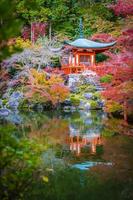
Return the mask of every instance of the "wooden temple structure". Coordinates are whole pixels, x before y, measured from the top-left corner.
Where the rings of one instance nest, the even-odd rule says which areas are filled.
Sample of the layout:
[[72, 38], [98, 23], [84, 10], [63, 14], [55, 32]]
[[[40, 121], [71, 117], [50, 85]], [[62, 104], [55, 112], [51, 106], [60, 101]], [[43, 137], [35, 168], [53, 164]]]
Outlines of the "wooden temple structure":
[[90, 40], [84, 38], [83, 33], [83, 28], [82, 21], [80, 18], [79, 32], [80, 30], [79, 38], [71, 42], [65, 42], [65, 48], [67, 49], [66, 54], [63, 55], [61, 61], [61, 67], [65, 74], [78, 73], [79, 73], [94, 67], [95, 65], [95, 57], [97, 53], [99, 53], [103, 52], [107, 50], [116, 44], [116, 42], [105, 43], [97, 42]]

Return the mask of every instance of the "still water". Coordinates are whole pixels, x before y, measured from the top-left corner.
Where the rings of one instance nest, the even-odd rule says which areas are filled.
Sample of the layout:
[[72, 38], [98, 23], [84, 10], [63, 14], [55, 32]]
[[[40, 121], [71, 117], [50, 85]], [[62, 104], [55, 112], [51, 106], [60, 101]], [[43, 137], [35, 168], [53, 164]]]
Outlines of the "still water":
[[[41, 113], [33, 112], [17, 114], [14, 113], [5, 120], [1, 119], [0, 131], [1, 133], [2, 165], [4, 168], [2, 172], [2, 181], [1, 188], [4, 192], [1, 199], [9, 199], [62, 200], [98, 200], [96, 199], [103, 200], [133, 200], [133, 138], [131, 137], [120, 135], [113, 129], [106, 128], [106, 124], [108, 121], [106, 114], [101, 111], [92, 111], [84, 112], [84, 111], [69, 113], [48, 111], [50, 112]], [[40, 143], [44, 149], [41, 154], [37, 153], [40, 149]], [[31, 145], [31, 141], [35, 141], [35, 145]], [[19, 145], [14, 146], [16, 140]], [[24, 164], [27, 159], [28, 165]], [[30, 144], [33, 148], [29, 148]], [[37, 171], [36, 166], [39, 166]]]

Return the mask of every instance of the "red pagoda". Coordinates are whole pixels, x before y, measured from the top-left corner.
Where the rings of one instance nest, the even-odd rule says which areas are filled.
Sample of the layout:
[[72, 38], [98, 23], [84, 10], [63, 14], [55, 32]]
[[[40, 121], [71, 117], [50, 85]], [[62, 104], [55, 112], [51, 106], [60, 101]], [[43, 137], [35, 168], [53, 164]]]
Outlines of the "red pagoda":
[[79, 38], [71, 42], [65, 42], [65, 48], [68, 50], [67, 53], [62, 56], [61, 65], [63, 70], [65, 74], [78, 73], [82, 72], [91, 68], [95, 66], [95, 55], [98, 53], [104, 52], [116, 44], [116, 40], [115, 42], [107, 43], [96, 42], [91, 40], [85, 39], [83, 35], [83, 28], [82, 21], [80, 18], [80, 24], [79, 28], [80, 30], [80, 34]]

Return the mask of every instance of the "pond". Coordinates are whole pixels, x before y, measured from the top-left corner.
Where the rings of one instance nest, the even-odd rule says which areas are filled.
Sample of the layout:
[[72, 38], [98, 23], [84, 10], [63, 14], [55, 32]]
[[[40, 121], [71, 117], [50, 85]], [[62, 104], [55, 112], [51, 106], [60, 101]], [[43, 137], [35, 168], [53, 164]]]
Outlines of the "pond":
[[0, 146], [2, 151], [1, 162], [1, 179], [2, 181], [0, 185], [2, 191], [1, 195], [1, 199], [8, 199], [57, 200], [98, 200], [133, 200], [133, 138], [119, 134], [111, 128], [106, 129], [105, 123], [109, 121], [109, 120], [104, 112], [99, 110], [86, 112], [81, 110], [82, 111], [72, 113], [60, 111], [39, 112], [15, 113], [9, 116], [5, 119], [1, 119], [0, 131], [1, 137], [1, 142]]

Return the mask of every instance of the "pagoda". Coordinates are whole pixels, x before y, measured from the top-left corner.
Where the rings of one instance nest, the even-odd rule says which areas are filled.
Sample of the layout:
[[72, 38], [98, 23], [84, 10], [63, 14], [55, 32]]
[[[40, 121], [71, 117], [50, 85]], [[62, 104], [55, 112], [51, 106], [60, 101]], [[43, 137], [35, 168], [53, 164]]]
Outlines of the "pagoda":
[[62, 57], [61, 62], [61, 67], [65, 74], [78, 73], [80, 73], [86, 70], [91, 69], [95, 66], [95, 58], [96, 54], [101, 53], [107, 50], [116, 44], [116, 41], [108, 43], [94, 42], [96, 41], [89, 40], [84, 38], [83, 29], [82, 19], [80, 19], [79, 30], [79, 37], [75, 40], [71, 42], [67, 41], [66, 41], [64, 45], [67, 50]]

